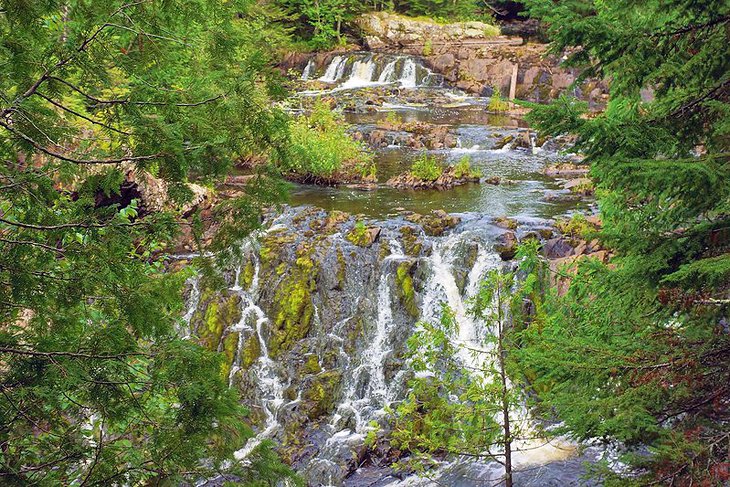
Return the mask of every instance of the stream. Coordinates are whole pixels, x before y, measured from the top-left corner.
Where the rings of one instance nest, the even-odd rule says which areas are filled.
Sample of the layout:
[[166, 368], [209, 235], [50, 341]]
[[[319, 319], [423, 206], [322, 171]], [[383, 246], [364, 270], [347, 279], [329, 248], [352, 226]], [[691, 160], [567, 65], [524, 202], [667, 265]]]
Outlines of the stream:
[[[408, 169], [415, 156], [424, 151], [394, 144], [377, 149], [378, 188], [370, 191], [343, 187], [294, 186], [289, 207], [269, 215], [265, 229], [242, 248], [243, 259], [226, 273], [229, 288], [224, 295], [210, 297], [193, 278], [185, 320], [188, 334], [212, 333], [204, 327], [215, 316], [233, 317], [216, 336], [219, 350], [230, 356], [229, 384], [240, 389], [253, 412], [257, 434], [236, 456], [243, 461], [263, 438], [278, 442], [282, 456], [298, 470], [311, 486], [374, 486], [441, 485], [472, 487], [498, 484], [504, 469], [496, 463], [463, 458], [446, 459], [428, 480], [392, 471], [386, 456], [379, 456], [363, 446], [369, 432], [387, 429], [387, 409], [403, 399], [411, 373], [404, 357], [406, 342], [419, 320], [437, 321], [440, 303], [445, 302], [455, 311], [460, 324], [458, 342], [478, 348], [485, 331], [467, 317], [466, 301], [476, 293], [480, 281], [489, 270], [506, 266], [494, 248], [495, 239], [505, 231], [493, 223], [495, 218], [506, 216], [518, 222], [518, 236], [550, 227], [551, 220], [588, 204], [549, 197], [565, 193], [558, 180], [543, 175], [545, 166], [571, 158], [546, 142], [543, 146], [494, 148], [497, 141], [507, 136], [519, 137], [530, 129], [521, 118], [486, 113], [488, 99], [471, 97], [445, 86], [442, 78], [425, 67], [417, 57], [356, 52], [333, 57], [327, 66], [306, 65], [302, 74], [303, 83], [312, 80], [317, 88], [303, 88], [298, 97], [330, 96], [355, 102], [345, 114], [354, 131], [368, 133], [393, 112], [403, 121], [447, 126], [457, 146], [427, 151], [452, 164], [467, 154], [484, 176], [509, 180], [509, 184], [470, 184], [445, 191], [407, 191], [382, 186], [383, 181]], [[578, 485], [585, 461], [594, 461], [605, 454], [592, 447], [579, 454], [567, 440], [519, 445], [515, 454], [516, 486]], [[409, 220], [407, 212], [427, 213], [440, 209], [457, 218], [444, 233], [427, 231], [426, 225]], [[346, 238], [359, 219], [378, 232], [370, 246], [356, 246]], [[379, 105], [357, 105], [378, 89], [387, 99]], [[458, 358], [468, 363], [472, 353]]]

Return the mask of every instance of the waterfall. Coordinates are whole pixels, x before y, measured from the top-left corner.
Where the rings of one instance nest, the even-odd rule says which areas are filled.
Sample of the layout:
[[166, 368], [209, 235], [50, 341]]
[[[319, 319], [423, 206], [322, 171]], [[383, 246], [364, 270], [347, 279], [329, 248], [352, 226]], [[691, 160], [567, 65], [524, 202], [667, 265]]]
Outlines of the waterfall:
[[384, 83], [382, 84], [393, 82], [393, 78], [394, 76], [397, 63], [397, 60], [393, 60], [387, 64], [381, 73], [378, 79], [378, 83]]
[[324, 82], [334, 83], [342, 77], [347, 62], [347, 58], [339, 55], [333, 58], [326, 70], [323, 76], [318, 79]]
[[409, 57], [405, 61], [400, 78], [398, 81], [402, 87], [407, 88], [415, 88], [417, 85], [417, 78], [416, 80], [417, 73], [416, 64], [413, 59]]
[[307, 63], [302, 73], [301, 78], [302, 81], [308, 81], [315, 68], [314, 60], [310, 59]]
[[348, 89], [369, 86], [377, 83], [372, 79], [377, 66], [375, 62], [373, 62], [373, 57], [370, 56], [362, 60], [357, 60], [353, 63], [351, 73], [349, 77], [339, 88], [344, 89]]
[[[334, 56], [327, 67], [323, 76], [318, 80], [334, 84], [344, 80], [336, 89], [349, 89], [396, 83], [405, 88], [415, 88], [423, 86], [440, 86], [443, 81], [442, 76], [427, 69], [419, 58], [413, 56], [365, 53], [354, 53], [346, 55], [338, 55]], [[302, 79], [309, 79], [313, 70], [308, 63], [302, 75]]]

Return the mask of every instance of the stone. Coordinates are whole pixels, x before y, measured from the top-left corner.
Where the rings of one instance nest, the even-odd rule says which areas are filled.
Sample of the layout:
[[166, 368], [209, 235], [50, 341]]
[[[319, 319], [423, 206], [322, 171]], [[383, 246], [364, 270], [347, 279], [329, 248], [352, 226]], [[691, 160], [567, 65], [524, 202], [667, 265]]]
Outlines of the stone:
[[505, 261], [511, 260], [516, 254], [518, 243], [517, 235], [511, 230], [500, 235], [495, 239], [494, 246], [494, 250], [499, 254], [501, 259]]

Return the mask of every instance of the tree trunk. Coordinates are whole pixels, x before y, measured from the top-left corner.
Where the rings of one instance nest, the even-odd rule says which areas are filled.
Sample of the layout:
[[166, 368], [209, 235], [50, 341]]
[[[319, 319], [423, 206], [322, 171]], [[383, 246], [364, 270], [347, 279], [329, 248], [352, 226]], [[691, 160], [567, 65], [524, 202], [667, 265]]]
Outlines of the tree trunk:
[[499, 371], [501, 382], [502, 416], [503, 414], [503, 441], [504, 455], [505, 477], [505, 487], [513, 487], [511, 455], [511, 446], [512, 440], [510, 426], [509, 395], [506, 372], [506, 352], [503, 341], [504, 335], [504, 325], [503, 321], [500, 283], [497, 288], [498, 297], [497, 301], [499, 306], [498, 313], [498, 324], [497, 336], [498, 340], [497, 344], [498, 348], [497, 353]]

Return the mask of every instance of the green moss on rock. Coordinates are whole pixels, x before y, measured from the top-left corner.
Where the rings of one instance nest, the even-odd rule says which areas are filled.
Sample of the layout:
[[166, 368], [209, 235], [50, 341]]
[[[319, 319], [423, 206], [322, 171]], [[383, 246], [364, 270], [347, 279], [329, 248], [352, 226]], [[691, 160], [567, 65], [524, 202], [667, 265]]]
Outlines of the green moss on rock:
[[247, 339], [242, 348], [241, 355], [241, 366], [243, 369], [247, 369], [251, 367], [261, 355], [261, 348], [258, 336], [254, 333]]
[[235, 360], [240, 335], [238, 332], [234, 332], [227, 335], [223, 340], [222, 352], [224, 356], [224, 360], [221, 367], [221, 373], [223, 377], [228, 377], [232, 366]]
[[[290, 273], [277, 290], [274, 302], [275, 307], [273, 331], [269, 346], [271, 356], [276, 357], [283, 351], [289, 350], [298, 341], [307, 336], [311, 325], [311, 321], [314, 311], [312, 300], [312, 293], [316, 287], [316, 277], [318, 269], [309, 255], [299, 255]], [[301, 254], [307, 250], [303, 249]]]
[[302, 395], [304, 400], [309, 403], [309, 409], [308, 414], [309, 418], [313, 420], [325, 415], [334, 409], [338, 389], [341, 383], [341, 372], [333, 370], [320, 373], [314, 378]]
[[418, 318], [420, 314], [415, 298], [415, 290], [411, 273], [413, 265], [411, 262], [403, 262], [397, 267], [396, 275], [397, 293], [402, 305], [411, 316]]
[[405, 254], [416, 257], [420, 255], [423, 248], [423, 244], [417, 231], [412, 227], [408, 226], [404, 226], [400, 228]]
[[240, 297], [236, 295], [231, 296], [222, 296], [209, 302], [203, 317], [202, 323], [198, 328], [198, 333], [201, 344], [206, 348], [213, 351], [218, 350], [224, 330], [241, 320]]

